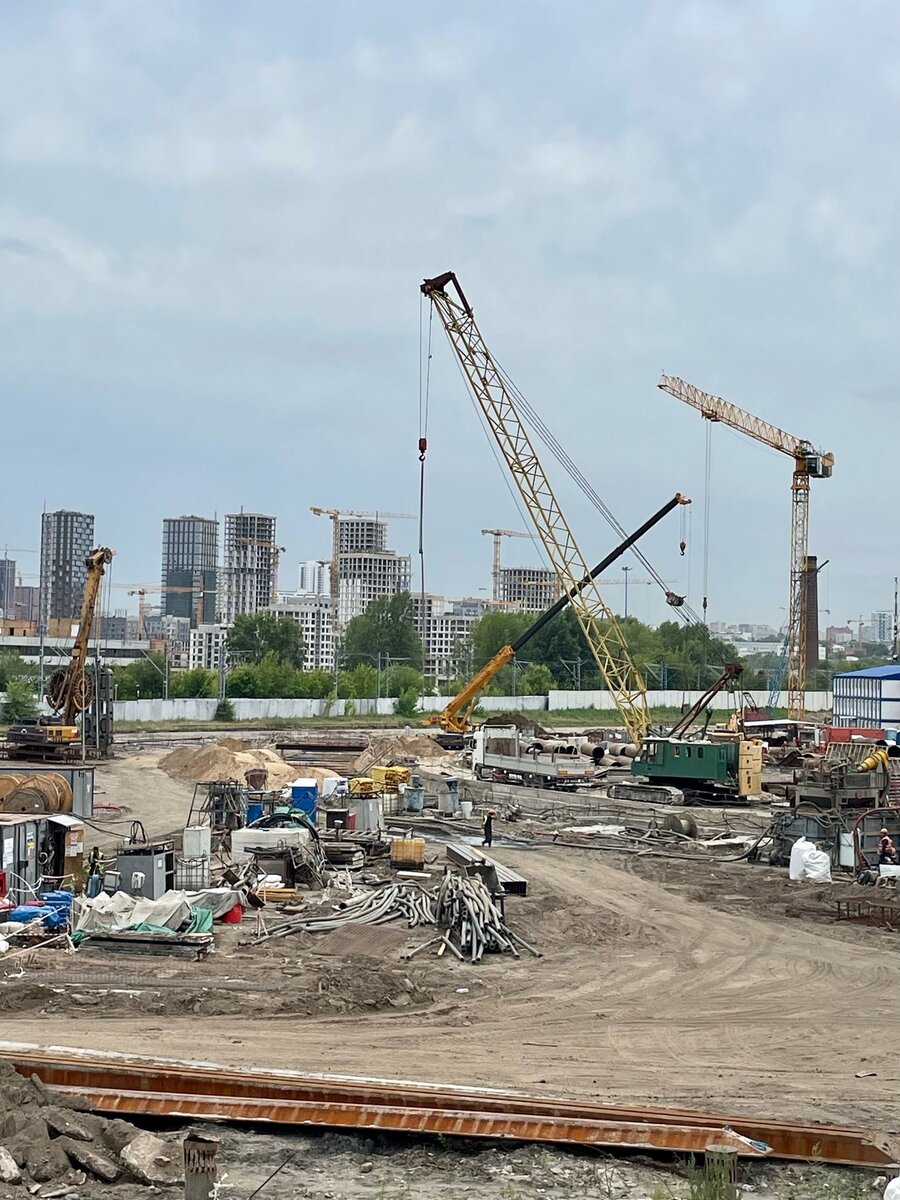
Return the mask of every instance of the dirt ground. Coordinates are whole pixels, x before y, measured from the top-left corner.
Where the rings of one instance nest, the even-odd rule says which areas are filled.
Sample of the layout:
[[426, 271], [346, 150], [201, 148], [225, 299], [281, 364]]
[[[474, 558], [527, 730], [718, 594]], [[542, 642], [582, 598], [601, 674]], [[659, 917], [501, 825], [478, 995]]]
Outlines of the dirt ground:
[[[900, 1130], [900, 1029], [895, 1018], [900, 990], [900, 932], [835, 921], [834, 899], [852, 886], [790, 883], [786, 872], [744, 862], [709, 864], [545, 846], [529, 851], [494, 846], [495, 857], [528, 877], [529, 896], [507, 898], [507, 922], [542, 951], [543, 958], [496, 956], [474, 966], [424, 955], [405, 963], [401, 955], [428, 935], [390, 926], [371, 938], [303, 934], [256, 946], [238, 944], [253, 932], [252, 916], [240, 928], [217, 927], [217, 951], [203, 963], [116, 955], [86, 946], [73, 958], [57, 953], [0, 980], [0, 1027], [6, 1040], [94, 1048], [243, 1065], [511, 1087], [612, 1101], [684, 1106]], [[585, 1195], [665, 1197], [685, 1195], [683, 1179], [636, 1176], [605, 1190], [598, 1163], [575, 1155], [543, 1150], [486, 1150], [444, 1161], [440, 1145], [414, 1154], [394, 1147], [390, 1164], [357, 1140], [345, 1139], [346, 1162], [321, 1161], [313, 1140], [302, 1142], [298, 1163], [284, 1169], [291, 1188], [264, 1195], [362, 1197]], [[141, 753], [98, 773], [98, 801], [122, 806], [110, 826], [98, 812], [107, 845], [139, 818], [154, 837], [184, 824], [192, 788], [154, 768], [155, 755]], [[871, 1179], [823, 1186], [815, 1168], [783, 1168], [778, 1176], [751, 1181], [761, 1196], [803, 1198], [872, 1196]], [[230, 1170], [247, 1194], [278, 1164], [278, 1138]]]
[[194, 788], [192, 783], [170, 777], [156, 765], [170, 747], [133, 753], [97, 766], [95, 776], [94, 821], [86, 836], [87, 844], [110, 848], [126, 837], [133, 821], [140, 819], [150, 837], [162, 838], [176, 834], [180, 835], [189, 814]]

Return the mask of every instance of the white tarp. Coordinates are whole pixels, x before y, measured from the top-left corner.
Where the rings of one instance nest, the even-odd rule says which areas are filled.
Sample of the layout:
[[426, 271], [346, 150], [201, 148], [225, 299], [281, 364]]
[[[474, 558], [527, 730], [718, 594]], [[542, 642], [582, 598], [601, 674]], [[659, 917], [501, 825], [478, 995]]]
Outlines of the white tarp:
[[113, 894], [101, 893], [95, 898], [76, 897], [73, 908], [74, 930], [88, 932], [112, 932], [140, 924], [148, 924], [177, 930], [191, 918], [194, 907], [208, 909], [216, 919], [242, 901], [242, 894], [230, 888], [214, 888], [197, 892], [175, 891], [167, 892], [157, 900], [149, 900], [120, 891]]
[[211, 911], [214, 919], [222, 916], [233, 908], [238, 903], [245, 905], [243, 893], [229, 888], [208, 888], [200, 891], [184, 893], [193, 908], [203, 908]]
[[96, 898], [76, 897], [73, 908], [74, 932], [111, 932], [124, 929], [139, 924], [150, 924], [176, 930], [191, 919], [191, 905], [185, 892], [169, 892], [157, 900], [148, 900], [141, 897], [134, 897], [122, 891], [113, 894], [101, 893]]

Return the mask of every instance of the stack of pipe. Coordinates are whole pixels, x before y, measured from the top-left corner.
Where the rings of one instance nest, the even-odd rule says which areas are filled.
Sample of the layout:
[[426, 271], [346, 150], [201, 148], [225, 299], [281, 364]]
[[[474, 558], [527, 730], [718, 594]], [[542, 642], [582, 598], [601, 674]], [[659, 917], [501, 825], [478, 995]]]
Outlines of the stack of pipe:
[[382, 924], [403, 917], [410, 927], [435, 923], [434, 902], [430, 894], [424, 891], [416, 884], [404, 881], [387, 885], [370, 893], [363, 894], [342, 902], [337, 911], [321, 916], [298, 915], [273, 927], [253, 940], [259, 942], [297, 932], [326, 932], [354, 924]]
[[509, 952], [518, 959], [517, 942], [536, 955], [535, 950], [515, 934], [506, 926], [503, 913], [480, 877], [456, 874], [446, 871], [437, 892], [436, 903], [436, 917], [439, 928], [444, 931], [441, 941], [460, 959], [468, 956], [472, 962], [480, 961], [485, 951]]

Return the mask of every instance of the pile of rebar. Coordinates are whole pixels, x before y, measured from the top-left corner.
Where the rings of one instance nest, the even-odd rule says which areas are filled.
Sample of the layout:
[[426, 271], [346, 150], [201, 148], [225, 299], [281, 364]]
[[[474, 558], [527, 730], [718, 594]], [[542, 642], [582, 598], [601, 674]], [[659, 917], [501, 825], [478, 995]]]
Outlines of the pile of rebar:
[[316, 916], [298, 914], [260, 932], [247, 942], [256, 943], [300, 932], [323, 933], [359, 924], [379, 925], [402, 919], [411, 928], [428, 925], [437, 927], [436, 935], [407, 954], [406, 959], [433, 945], [440, 956], [448, 949], [460, 961], [480, 962], [485, 952], [506, 952], [518, 958], [520, 946], [539, 958], [541, 953], [506, 926], [503, 912], [480, 877], [453, 873], [447, 870], [437, 888], [427, 891], [416, 882], [408, 881], [389, 883], [369, 893], [358, 895], [341, 902], [335, 911]]

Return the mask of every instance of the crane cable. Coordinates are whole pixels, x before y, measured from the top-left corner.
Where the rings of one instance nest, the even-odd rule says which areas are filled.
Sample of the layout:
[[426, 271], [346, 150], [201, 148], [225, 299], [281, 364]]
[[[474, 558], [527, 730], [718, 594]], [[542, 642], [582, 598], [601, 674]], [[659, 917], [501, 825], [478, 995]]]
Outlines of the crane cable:
[[424, 297], [420, 295], [419, 334], [419, 423], [418, 454], [420, 466], [418, 524], [418, 551], [420, 571], [420, 613], [421, 637], [423, 647], [422, 696], [424, 700], [424, 652], [426, 625], [424, 539], [425, 467], [426, 462], [432, 352], [433, 318], [433, 305], [429, 302], [429, 313], [427, 339], [427, 355], [425, 351], [423, 328], [423, 309]]
[[[513, 396], [525, 419], [587, 498], [601, 514], [613, 530], [623, 539], [628, 536], [627, 532], [584, 475], [533, 407], [522, 394], [495, 358], [494, 363], [507, 388]], [[633, 546], [631, 550], [665, 594], [669, 595], [669, 589], [664, 580], [640, 548]], [[687, 625], [697, 623], [700, 617], [687, 603], [675, 609]]]
[[710, 492], [711, 488], [712, 422], [706, 422], [706, 429], [704, 500], [704, 529], [703, 552], [703, 599], [702, 603], [703, 623], [707, 625], [708, 601], [709, 532], [710, 526]]

